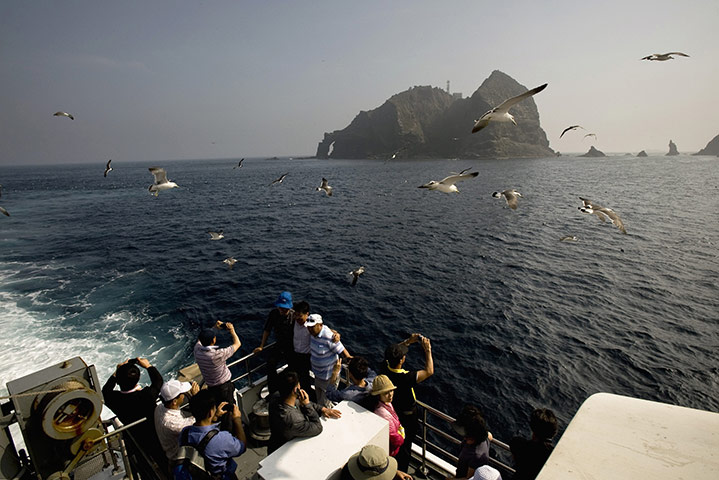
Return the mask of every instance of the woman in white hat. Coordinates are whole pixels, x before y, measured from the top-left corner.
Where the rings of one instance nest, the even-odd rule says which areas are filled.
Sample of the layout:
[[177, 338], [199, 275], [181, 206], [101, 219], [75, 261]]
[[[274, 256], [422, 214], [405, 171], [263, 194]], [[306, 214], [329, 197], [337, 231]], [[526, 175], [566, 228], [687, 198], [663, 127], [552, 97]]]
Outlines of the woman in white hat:
[[405, 433], [403, 428], [391, 402], [394, 396], [394, 392], [396, 388], [387, 375], [379, 375], [374, 380], [371, 394], [378, 400], [374, 409], [374, 413], [385, 419], [389, 422], [389, 448], [390, 454], [393, 458], [398, 452], [405, 439]]

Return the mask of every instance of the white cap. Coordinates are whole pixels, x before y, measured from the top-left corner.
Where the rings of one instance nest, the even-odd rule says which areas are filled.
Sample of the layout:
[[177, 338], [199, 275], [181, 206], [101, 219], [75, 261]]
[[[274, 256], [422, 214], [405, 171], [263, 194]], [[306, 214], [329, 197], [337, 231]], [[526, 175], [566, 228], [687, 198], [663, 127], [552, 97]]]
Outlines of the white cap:
[[190, 391], [192, 387], [191, 383], [187, 382], [181, 382], [175, 379], [167, 381], [163, 384], [160, 390], [160, 395], [163, 401], [168, 401], [172, 400], [176, 398], [181, 394]]
[[313, 314], [309, 315], [307, 320], [304, 325], [306, 327], [310, 327], [314, 326], [318, 324], [323, 324], [323, 321], [321, 315], [317, 314]]
[[476, 469], [474, 474], [471, 480], [501, 480], [501, 476], [500, 472], [496, 469], [488, 465], [482, 465]]

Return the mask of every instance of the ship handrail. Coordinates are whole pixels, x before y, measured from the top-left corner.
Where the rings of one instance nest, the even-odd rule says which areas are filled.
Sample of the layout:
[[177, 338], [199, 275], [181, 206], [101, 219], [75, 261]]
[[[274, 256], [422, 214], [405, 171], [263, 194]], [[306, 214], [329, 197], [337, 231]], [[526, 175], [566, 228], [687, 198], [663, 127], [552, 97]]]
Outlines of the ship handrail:
[[[245, 372], [237, 377], [233, 377], [231, 380], [233, 384], [242, 379], [249, 377], [249, 387], [256, 385], [252, 379], [252, 374], [257, 372], [268, 364], [265, 361], [259, 364], [254, 368], [250, 368], [250, 364], [249, 361], [260, 353], [252, 351], [248, 354], [227, 364], [228, 368], [231, 368], [240, 364], [241, 363], [245, 363]], [[276, 347], [277, 342], [273, 342], [263, 347], [262, 352], [269, 350]]]

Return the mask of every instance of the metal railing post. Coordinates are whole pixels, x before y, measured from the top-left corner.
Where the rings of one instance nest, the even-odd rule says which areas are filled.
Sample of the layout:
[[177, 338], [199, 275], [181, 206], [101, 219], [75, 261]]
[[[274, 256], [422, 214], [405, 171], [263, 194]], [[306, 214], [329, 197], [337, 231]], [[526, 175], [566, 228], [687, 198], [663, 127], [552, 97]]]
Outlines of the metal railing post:
[[422, 408], [423, 415], [422, 430], [422, 463], [420, 468], [420, 472], [426, 479], [428, 474], [428, 469], [426, 465], [426, 457], [427, 435], [427, 408]]

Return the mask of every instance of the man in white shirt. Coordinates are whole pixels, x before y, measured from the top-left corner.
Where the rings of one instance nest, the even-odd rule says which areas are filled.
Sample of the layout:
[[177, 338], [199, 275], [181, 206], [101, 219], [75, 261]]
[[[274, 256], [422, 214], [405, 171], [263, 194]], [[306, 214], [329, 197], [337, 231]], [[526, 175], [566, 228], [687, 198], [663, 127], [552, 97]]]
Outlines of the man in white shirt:
[[156, 407], [154, 414], [155, 426], [160, 443], [170, 463], [170, 468], [175, 467], [172, 463], [179, 454], [179, 436], [182, 429], [187, 426], [194, 424], [196, 418], [180, 409], [188, 393], [193, 396], [200, 390], [197, 382], [181, 382], [174, 379], [164, 383], [160, 391], [161, 404]]

